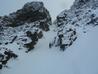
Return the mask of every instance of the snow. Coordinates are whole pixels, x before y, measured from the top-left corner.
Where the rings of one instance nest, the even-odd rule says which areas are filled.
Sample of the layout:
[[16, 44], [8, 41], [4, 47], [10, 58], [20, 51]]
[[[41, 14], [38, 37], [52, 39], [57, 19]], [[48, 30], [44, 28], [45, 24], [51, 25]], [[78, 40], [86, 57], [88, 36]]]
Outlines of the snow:
[[[44, 33], [44, 37], [41, 39], [39, 41], [34, 50], [27, 54], [22, 50], [20, 51], [14, 50], [19, 56], [20, 57], [16, 60], [12, 62], [10, 62], [8, 63], [9, 67], [9, 69], [6, 69], [6, 68], [1, 71], [0, 70], [0, 74], [98, 74], [98, 59], [97, 61], [98, 53], [97, 55], [98, 49], [98, 44], [97, 46], [98, 42], [97, 40], [98, 36], [98, 27], [96, 27], [91, 30], [93, 31], [90, 31], [84, 34], [85, 33], [79, 34], [79, 36], [75, 43], [70, 47], [63, 52], [59, 50], [60, 49], [54, 47], [50, 49], [48, 48], [48, 44], [55, 35], [55, 31], [54, 33], [53, 30], [50, 31], [46, 33], [45, 31]], [[9, 46], [9, 48], [18, 48], [15, 46]]]
[[74, 44], [79, 46], [74, 46], [73, 50], [74, 48], [74, 52], [73, 55], [74, 53], [73, 57], [75, 58], [74, 61], [77, 65], [77, 67], [79, 70], [78, 69], [79, 73], [77, 74], [97, 74], [98, 72], [97, 68], [98, 70], [98, 63], [96, 62], [98, 62], [97, 58], [98, 56], [97, 51], [98, 53], [98, 44], [97, 46], [98, 42], [97, 40], [98, 36], [97, 31], [98, 31], [98, 27], [94, 28], [94, 29], [83, 36], [79, 37], [77, 41], [79, 43]]
[[[78, 36], [77, 40], [68, 48], [63, 52], [64, 51], [59, 51], [61, 50], [57, 47], [54, 47], [50, 49], [49, 48], [49, 44], [53, 39], [56, 36], [57, 32], [54, 32], [54, 26], [53, 24], [50, 28], [51, 30], [47, 32], [44, 32], [44, 35], [42, 39], [40, 39], [34, 49], [35, 50], [30, 51], [29, 53], [25, 53], [25, 50], [27, 49], [18, 50], [19, 46], [15, 43], [7, 45], [2, 45], [2, 47], [6, 47], [13, 50], [19, 57], [15, 60], [10, 60], [7, 65], [10, 67], [0, 70], [0, 74], [98, 74], [98, 55], [98, 40], [97, 42], [98, 34], [98, 29], [97, 25], [96, 27], [87, 26], [87, 33], [83, 33], [82, 30], [85, 27], [81, 28], [76, 27], [77, 34]], [[86, 17], [88, 21], [89, 19], [89, 14], [94, 13], [96, 13], [96, 16], [98, 16], [97, 12], [98, 12], [97, 8], [96, 10], [92, 10], [92, 12], [87, 15], [85, 15], [85, 19]], [[72, 19], [75, 20], [82, 26], [82, 24], [85, 25], [86, 21], [84, 18], [81, 22], [77, 21], [77, 18]], [[60, 27], [60, 29], [64, 28], [65, 30], [63, 30], [64, 32], [67, 28], [68, 30], [70, 27], [74, 28], [69, 23], [66, 29], [66, 27]], [[18, 30], [20, 31], [17, 36], [24, 36], [24, 32], [21, 31], [21, 28], [15, 30], [19, 29]], [[72, 15], [74, 14], [68, 13], [71, 18], [75, 17]], [[63, 11], [59, 16], [63, 16], [63, 12], [64, 13]], [[86, 12], [88, 10], [84, 9], [82, 9]], [[86, 14], [83, 11], [82, 15]], [[79, 16], [82, 17], [84, 16]], [[29, 27], [28, 29], [30, 29]], [[91, 30], [88, 30], [89, 29]]]

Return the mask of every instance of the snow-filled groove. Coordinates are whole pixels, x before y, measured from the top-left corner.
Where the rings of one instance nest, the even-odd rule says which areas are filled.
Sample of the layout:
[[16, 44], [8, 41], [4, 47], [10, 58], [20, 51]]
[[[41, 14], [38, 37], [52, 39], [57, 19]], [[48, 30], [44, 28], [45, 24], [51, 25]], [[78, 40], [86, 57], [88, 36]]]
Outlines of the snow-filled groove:
[[59, 14], [56, 18], [56, 20], [52, 23], [51, 17], [48, 10], [45, 8], [43, 3], [41, 2], [29, 2], [24, 5], [23, 8], [7, 16], [4, 16], [0, 17], [0, 74], [98, 74], [98, 47], [98, 39], [97, 41], [98, 35], [98, 8], [98, 1], [96, 0], [75, 0], [75, 1], [69, 10], [65, 10]]

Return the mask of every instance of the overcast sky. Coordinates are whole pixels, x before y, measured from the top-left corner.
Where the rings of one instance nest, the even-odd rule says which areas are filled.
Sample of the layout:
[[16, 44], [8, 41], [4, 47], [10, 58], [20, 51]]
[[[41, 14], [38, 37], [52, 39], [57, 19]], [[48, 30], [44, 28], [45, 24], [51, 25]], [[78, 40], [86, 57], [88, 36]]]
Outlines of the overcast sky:
[[4, 15], [8, 15], [10, 13], [17, 10], [18, 9], [22, 8], [22, 7], [26, 2], [37, 1], [43, 1], [45, 6], [50, 12], [51, 15], [54, 20], [55, 18], [58, 14], [64, 10], [69, 8], [73, 3], [74, 0], [0, 0], [0, 16]]

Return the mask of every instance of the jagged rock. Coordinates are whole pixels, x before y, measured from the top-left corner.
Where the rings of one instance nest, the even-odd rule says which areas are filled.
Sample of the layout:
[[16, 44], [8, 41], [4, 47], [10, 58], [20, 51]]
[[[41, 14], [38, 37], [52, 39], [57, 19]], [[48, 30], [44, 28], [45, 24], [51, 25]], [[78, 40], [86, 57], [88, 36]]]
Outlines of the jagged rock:
[[69, 28], [68, 29], [61, 31], [63, 30], [59, 31], [58, 31], [57, 35], [54, 39], [49, 45], [50, 49], [52, 46], [58, 47], [61, 48], [59, 49], [63, 51], [72, 45], [73, 43], [77, 38], [77, 34], [75, 29]]
[[[12, 50], [11, 48], [9, 52], [10, 44], [12, 48], [13, 47], [17, 47], [17, 49], [15, 50], [19, 51], [23, 49], [28, 49], [25, 52], [27, 53], [34, 49], [34, 48], [40, 38], [41, 39], [43, 36], [43, 31], [49, 31], [49, 26], [50, 26], [52, 21], [51, 20], [50, 14], [49, 13], [47, 9], [45, 8], [43, 3], [42, 2], [38, 2], [34, 1], [35, 2], [29, 2], [25, 4], [22, 8], [22, 9], [17, 10], [16, 12], [11, 13], [8, 15], [0, 17], [0, 53], [3, 53], [1, 54], [0, 55], [0, 69], [4, 68], [2, 67], [7, 67], [7, 63], [8, 63], [10, 59], [14, 58], [14, 59], [18, 57], [18, 55], [13, 51], [12, 53], [13, 48]], [[4, 48], [1, 47], [3, 46]]]
[[34, 48], [37, 43], [38, 39], [42, 38], [43, 34], [42, 31], [38, 32], [39, 31], [35, 31], [33, 34], [31, 31], [27, 31], [26, 33], [27, 37], [28, 37], [32, 40], [30, 41], [32, 42], [24, 44], [24, 47], [28, 48], [26, 52], [28, 52], [34, 49]]
[[[24, 36], [26, 32], [31, 32], [32, 34], [28, 35], [30, 34], [28, 33], [26, 37], [30, 38], [32, 41], [32, 42], [36, 40], [36, 43], [40, 37], [41, 39], [43, 35], [43, 31], [49, 31], [49, 27], [51, 24], [51, 18], [49, 13], [47, 9], [45, 8], [43, 3], [42, 2], [38, 2], [34, 1], [35, 2], [29, 2], [25, 4], [22, 8], [23, 9], [20, 9], [15, 12], [11, 13], [7, 16], [4, 16], [0, 18], [0, 31], [1, 29], [0, 34], [0, 40], [4, 42], [1, 42], [6, 45], [14, 43], [15, 41], [18, 43], [20, 42], [23, 42], [19, 44], [26, 44], [26, 42], [28, 42], [28, 38], [27, 41], [23, 41], [25, 39], [27, 38], [19, 38], [22, 36], [18, 36], [18, 33], [23, 32]], [[36, 33], [37, 31], [37, 37], [36, 35], [32, 35], [33, 33]], [[19, 40], [21, 41], [18, 42], [17, 41]], [[29, 36], [31, 35], [31, 37]]]
[[28, 38], [29, 37], [32, 41], [29, 43], [23, 45], [27, 48], [29, 49], [25, 52], [28, 52], [32, 50], [33, 48], [34, 50], [34, 45], [37, 43], [38, 39], [37, 32], [33, 32], [35, 33], [33, 35], [31, 31], [27, 31], [26, 33]]
[[[17, 12], [12, 13], [11, 12], [9, 16], [4, 16], [3, 19], [5, 21], [8, 23], [7, 26], [14, 27], [21, 26], [19, 25], [24, 25], [26, 23], [31, 23], [37, 21], [41, 22], [41, 21], [45, 24], [41, 25], [43, 24], [39, 24], [39, 28], [40, 28], [46, 31], [49, 30], [49, 26], [51, 23], [51, 18], [49, 13], [47, 9], [45, 8], [43, 3], [41, 2], [29, 2], [25, 4], [22, 9], [15, 11]], [[44, 29], [43, 27], [44, 25]]]
[[0, 69], [2, 69], [4, 67], [8, 67], [7, 64], [9, 60], [13, 58], [15, 59], [19, 56], [18, 55], [14, 53], [14, 52], [7, 48], [0, 48]]
[[[98, 25], [98, 13], [97, 15], [98, 9], [98, 0], [75, 0], [75, 1], [69, 10], [65, 10], [58, 15], [56, 20], [54, 24], [57, 26], [57, 34], [53, 41], [51, 43], [50, 41], [49, 47], [54, 46], [59, 47], [60, 49], [64, 51], [65, 49], [71, 46], [78, 37], [77, 33], [78, 34], [79, 33], [80, 35], [80, 30], [78, 29], [82, 29], [81, 31], [84, 33], [86, 33], [86, 30], [90, 30], [91, 28], [92, 26], [92, 28]], [[60, 35], [62, 36], [59, 36]]]

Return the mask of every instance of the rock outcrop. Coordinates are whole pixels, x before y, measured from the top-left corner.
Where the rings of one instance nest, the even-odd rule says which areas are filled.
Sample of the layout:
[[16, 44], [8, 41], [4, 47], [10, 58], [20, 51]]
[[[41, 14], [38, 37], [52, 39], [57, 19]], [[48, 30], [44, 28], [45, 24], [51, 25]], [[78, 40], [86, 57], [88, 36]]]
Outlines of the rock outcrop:
[[[2, 67], [6, 67], [5, 66], [10, 59], [10, 58], [15, 57], [16, 53], [16, 49], [19, 50], [25, 50], [26, 53], [31, 52], [29, 51], [33, 50], [39, 39], [41, 39], [43, 36], [43, 31], [49, 31], [49, 26], [50, 26], [52, 21], [51, 20], [50, 14], [49, 13], [47, 9], [45, 8], [43, 3], [41, 2], [29, 2], [25, 4], [22, 9], [20, 9], [15, 12], [11, 13], [7, 16], [4, 16], [0, 17], [0, 69], [2, 69]], [[13, 50], [13, 56], [8, 59], [7, 59], [3, 59], [7, 57], [5, 53], [4, 52], [9, 51], [8, 49], [11, 48], [13, 49], [10, 49], [11, 53]], [[3, 66], [3, 61], [5, 60], [6, 64], [4, 65]], [[13, 47], [15, 47], [15, 51], [14, 49]], [[4, 49], [2, 49], [3, 47]], [[1, 51], [3, 50], [3, 52]]]
[[9, 14], [9, 16], [4, 16], [2, 19], [5, 21], [3, 22], [7, 22], [6, 26], [13, 27], [15, 27], [23, 25], [26, 23], [30, 23], [38, 21], [39, 22], [41, 23], [38, 25], [37, 26], [42, 29], [46, 31], [50, 30], [49, 29], [49, 24], [51, 24], [51, 18], [49, 13], [47, 9], [45, 8], [43, 3], [41, 2], [30, 2], [29, 4], [29, 2], [25, 4], [22, 9], [16, 10], [18, 11]]
[[83, 33], [85, 33], [92, 28], [98, 25], [98, 0], [75, 0], [75, 1], [69, 10], [66, 10], [60, 13], [57, 17], [56, 22], [55, 20], [55, 24], [57, 27], [57, 35], [54, 39], [49, 45], [51, 46], [55, 46], [60, 48], [61, 50], [65, 50], [67, 48], [71, 46], [78, 37], [79, 33], [80, 35], [82, 30]]

